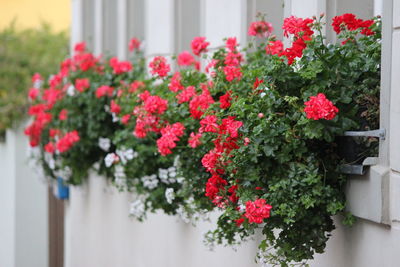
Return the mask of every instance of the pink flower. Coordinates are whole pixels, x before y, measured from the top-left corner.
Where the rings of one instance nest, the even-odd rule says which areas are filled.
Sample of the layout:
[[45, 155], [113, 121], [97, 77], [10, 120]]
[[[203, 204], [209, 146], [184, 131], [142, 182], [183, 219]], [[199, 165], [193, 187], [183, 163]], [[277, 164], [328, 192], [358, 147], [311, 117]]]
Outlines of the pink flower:
[[114, 57], [109, 60], [110, 67], [111, 66], [113, 69], [113, 73], [118, 75], [119, 74], [125, 73], [130, 71], [133, 69], [132, 64], [128, 61], [120, 61], [115, 57]]
[[228, 52], [226, 56], [224, 62], [227, 66], [236, 66], [240, 65], [240, 63], [243, 59], [242, 60], [242, 55], [240, 53], [232, 52]]
[[135, 81], [131, 83], [129, 88], [129, 92], [132, 93], [136, 92], [139, 88], [144, 88], [145, 86], [144, 82], [140, 81], [136, 81], [138, 80]]
[[83, 92], [84, 90], [89, 88], [90, 86], [90, 84], [89, 79], [76, 79], [75, 82], [75, 86], [76, 90], [80, 91], [78, 92]]
[[148, 96], [144, 102], [144, 107], [147, 112], [151, 113], [155, 113], [162, 114], [167, 110], [168, 106], [168, 101], [158, 96]]
[[121, 111], [121, 107], [113, 100], [112, 99], [110, 106], [110, 111], [115, 114], [119, 114]]
[[178, 98], [178, 103], [181, 104], [185, 102], [189, 102], [196, 94], [196, 88], [193, 86], [189, 86], [176, 96], [177, 100]]
[[200, 121], [201, 128], [198, 130], [202, 133], [203, 132], [212, 132], [216, 133], [217, 132], [219, 127], [217, 123], [217, 117], [214, 115], [209, 115]]
[[244, 140], [244, 146], [246, 146], [251, 142], [249, 138], [247, 137], [245, 137]]
[[60, 120], [62, 121], [67, 119], [68, 115], [68, 111], [66, 109], [62, 109], [59, 114], [59, 120]]
[[207, 49], [210, 43], [205, 41], [207, 39], [204, 37], [196, 37], [192, 40], [191, 45], [192, 51], [194, 55], [199, 56], [200, 56], [201, 53], [209, 51]]
[[40, 89], [35, 88], [31, 88], [28, 93], [28, 97], [32, 100], [35, 100], [38, 96], [40, 91], [38, 90]]
[[255, 21], [257, 22], [252, 22], [248, 30], [248, 35], [252, 36], [263, 37], [268, 37], [271, 33], [273, 30], [272, 24], [268, 22], [264, 21]]
[[237, 138], [239, 136], [238, 131], [241, 126], [243, 126], [243, 122], [241, 121], [237, 121], [234, 116], [230, 116], [227, 118], [222, 119], [222, 122], [219, 128], [221, 133], [223, 134], [227, 134], [231, 137], [233, 138]]
[[195, 61], [194, 57], [187, 51], [183, 51], [178, 55], [177, 60], [179, 66], [191, 66]]
[[106, 96], [106, 95], [111, 97], [113, 93], [114, 88], [106, 85], [102, 85], [104, 86], [101, 86], [97, 88], [95, 93], [97, 98], [102, 98], [100, 97]]
[[34, 83], [38, 81], [42, 81], [43, 79], [39, 73], [35, 73], [32, 77], [32, 83]]
[[74, 51], [77, 53], [81, 53], [85, 52], [86, 48], [86, 43], [84, 42], [79, 42], [81, 43], [76, 43], [74, 47]]
[[279, 40], [275, 41], [270, 41], [268, 45], [267, 45], [265, 49], [267, 54], [276, 55], [278, 55], [282, 53], [283, 51], [283, 43]]
[[130, 114], [125, 114], [127, 115], [123, 115], [121, 118], [121, 123], [125, 125], [127, 125], [129, 121], [131, 116]]
[[163, 77], [167, 76], [169, 71], [170, 71], [170, 66], [167, 62], [166, 58], [161, 56], [157, 56], [149, 63], [149, 67], [152, 69], [150, 71], [152, 75], [158, 75], [159, 77]]
[[184, 133], [185, 128], [182, 123], [177, 122], [171, 125], [168, 125], [161, 130], [161, 132], [162, 136], [157, 140], [157, 145], [159, 153], [163, 156], [165, 156], [172, 153], [171, 149], [175, 148], [176, 146], [176, 142], [179, 141], [179, 137], [181, 137]]
[[129, 51], [132, 52], [135, 50], [139, 49], [140, 47], [140, 41], [136, 38], [132, 38], [129, 42]]
[[226, 42], [226, 48], [231, 52], [236, 51], [236, 47], [238, 46], [236, 37], [230, 37], [232, 38], [228, 38]]
[[208, 89], [204, 88], [202, 94], [194, 96], [192, 99], [189, 104], [189, 109], [192, 117], [196, 119], [200, 119], [202, 115], [203, 115], [205, 110], [207, 110], [210, 105], [210, 104], [214, 103], [214, 101]]
[[44, 150], [49, 153], [52, 154], [54, 153], [55, 149], [55, 147], [53, 143], [51, 142], [50, 142], [44, 146]]
[[242, 73], [240, 67], [230, 66], [225, 66], [224, 69], [224, 73], [227, 81], [231, 82], [232, 81], [236, 79], [239, 81], [241, 79], [242, 75]]
[[181, 83], [181, 76], [180, 72], [175, 72], [173, 76], [172, 75], [171, 80], [168, 86], [169, 88], [172, 92], [177, 92], [184, 89], [184, 87]]
[[270, 210], [272, 209], [272, 205], [266, 204], [266, 200], [264, 199], [258, 199], [253, 202], [251, 201], [247, 201], [246, 204], [246, 211], [244, 215], [249, 221], [249, 223], [254, 223], [261, 224], [265, 218], [269, 218], [270, 216]]
[[294, 36], [299, 37], [301, 32], [303, 37], [305, 34], [306, 36], [310, 36], [314, 33], [310, 26], [314, 21], [313, 19], [307, 18], [306, 19], [298, 18], [294, 16], [290, 16], [290, 17], [284, 19], [284, 22], [282, 27], [284, 31], [284, 36], [287, 37], [291, 34], [296, 35]]
[[190, 147], [195, 148], [201, 144], [200, 138], [202, 137], [202, 134], [200, 133], [195, 134], [193, 131], [190, 135], [190, 138], [188, 139], [188, 143]]
[[213, 59], [206, 65], [205, 69], [206, 73], [209, 73], [210, 69], [215, 68], [215, 67], [218, 62], [217, 60]]
[[318, 120], [321, 119], [331, 120], [335, 117], [339, 110], [338, 109], [331, 101], [329, 101], [323, 93], [319, 93], [317, 96], [311, 96], [309, 101], [305, 102], [305, 106], [304, 111], [305, 112], [308, 119]]

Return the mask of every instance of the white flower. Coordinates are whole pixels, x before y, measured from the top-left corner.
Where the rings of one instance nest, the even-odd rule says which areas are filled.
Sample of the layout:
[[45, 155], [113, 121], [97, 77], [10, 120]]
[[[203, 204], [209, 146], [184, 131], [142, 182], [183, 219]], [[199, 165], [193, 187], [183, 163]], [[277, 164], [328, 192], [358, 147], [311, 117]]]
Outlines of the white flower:
[[117, 157], [114, 153], [109, 153], [109, 155], [108, 153], [104, 159], [106, 167], [109, 167], [116, 161]]
[[260, 95], [261, 99], [262, 98], [267, 94], [265, 92], [261, 92]]
[[119, 165], [117, 165], [114, 170], [114, 176], [117, 178], [126, 178], [126, 177], [123, 166]]
[[179, 206], [177, 210], [176, 209], [177, 214], [183, 222], [187, 223], [187, 224], [191, 222], [190, 219], [190, 217], [188, 213], [183, 206]]
[[75, 94], [75, 87], [72, 85], [70, 85], [67, 89], [67, 95], [72, 96], [76, 95]]
[[137, 157], [138, 155], [138, 153], [132, 149], [131, 148], [126, 150], [122, 149], [117, 149], [116, 153], [117, 153], [121, 160], [122, 164], [126, 164], [127, 161], [132, 160], [132, 159]]
[[110, 149], [111, 143], [110, 139], [108, 138], [104, 138], [100, 137], [98, 141], [98, 144], [101, 149], [105, 151], [108, 151]]
[[143, 186], [151, 190], [157, 187], [159, 182], [156, 175], [154, 173], [153, 175], [147, 176], [142, 177], [141, 180], [143, 184]]
[[171, 204], [172, 204], [173, 200], [175, 199], [175, 195], [174, 190], [173, 188], [167, 188], [165, 191], [165, 197], [168, 203]]
[[114, 113], [110, 113], [112, 114], [112, 121], [114, 122], [118, 122], [119, 121], [119, 117]]
[[62, 178], [64, 180], [69, 180], [69, 179], [72, 175], [72, 170], [67, 166], [57, 171], [55, 171], [55, 175]]
[[130, 209], [129, 213], [133, 216], [137, 218], [141, 218], [144, 215], [145, 211], [145, 204], [139, 199], [130, 204]]
[[182, 184], [185, 180], [185, 178], [183, 177], [179, 177], [175, 180], [179, 183]]
[[33, 84], [33, 87], [39, 89], [40, 89], [43, 83], [43, 81], [41, 80], [35, 80]]
[[48, 165], [50, 169], [54, 170], [55, 168], [55, 160], [53, 158], [52, 154], [49, 153], [45, 153], [44, 158], [45, 161]]

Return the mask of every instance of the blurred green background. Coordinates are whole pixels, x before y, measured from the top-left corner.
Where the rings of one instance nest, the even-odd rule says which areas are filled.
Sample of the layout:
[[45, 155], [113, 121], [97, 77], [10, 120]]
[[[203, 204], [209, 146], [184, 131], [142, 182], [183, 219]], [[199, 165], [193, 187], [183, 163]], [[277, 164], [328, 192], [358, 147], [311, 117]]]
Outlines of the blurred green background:
[[32, 75], [37, 72], [41, 74], [44, 79], [47, 79], [49, 75], [57, 73], [60, 62], [68, 55], [69, 43], [67, 31], [54, 32], [49, 24], [43, 23], [40, 26], [33, 29], [18, 29], [14, 20], [8, 27], [1, 30], [0, 35], [0, 135], [4, 135], [6, 129], [16, 126], [25, 116], [28, 104], [27, 92], [32, 85], [31, 80]]

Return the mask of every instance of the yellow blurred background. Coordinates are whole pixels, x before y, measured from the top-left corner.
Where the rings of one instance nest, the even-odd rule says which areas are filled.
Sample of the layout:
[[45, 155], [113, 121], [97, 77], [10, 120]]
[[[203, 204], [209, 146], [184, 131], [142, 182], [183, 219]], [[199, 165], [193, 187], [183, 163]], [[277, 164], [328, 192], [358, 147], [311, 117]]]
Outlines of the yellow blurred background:
[[70, 4], [71, 0], [0, 0], [0, 29], [4, 29], [6, 27], [15, 19], [17, 28], [36, 28], [40, 26], [42, 22], [49, 23], [55, 31], [69, 30], [71, 20], [70, 9]]

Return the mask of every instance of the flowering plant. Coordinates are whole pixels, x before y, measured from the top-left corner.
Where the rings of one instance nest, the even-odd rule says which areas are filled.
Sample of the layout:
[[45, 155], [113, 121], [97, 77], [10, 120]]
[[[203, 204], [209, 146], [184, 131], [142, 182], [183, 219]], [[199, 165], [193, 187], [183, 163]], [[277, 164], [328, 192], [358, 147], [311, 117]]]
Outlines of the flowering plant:
[[[185, 51], [177, 56], [178, 71], [173, 72], [167, 57], [155, 56], [148, 64], [150, 77], [144, 76], [143, 57], [133, 64], [114, 58], [107, 62], [86, 53], [81, 43], [76, 49], [77, 54], [70, 61], [64, 62], [61, 72], [49, 81], [50, 89], [43, 91], [41, 102], [31, 107], [30, 112], [36, 119], [25, 132], [31, 136], [31, 145], [40, 145], [44, 167], [54, 175], [54, 170], [67, 167], [71, 169], [70, 183], [79, 183], [94, 164], [100, 173], [111, 177], [122, 190], [136, 191], [137, 199], [131, 204], [131, 214], [143, 220], [147, 211], [161, 209], [169, 214], [178, 214], [188, 222], [213, 209], [219, 209], [222, 213], [218, 220], [216, 229], [206, 235], [206, 242], [235, 244], [247, 238], [261, 228], [265, 238], [260, 245], [260, 259], [285, 266], [290, 262], [299, 262], [313, 258], [314, 253], [322, 253], [334, 225], [331, 216], [344, 211], [345, 205], [344, 186], [346, 179], [337, 166], [344, 161], [339, 153], [338, 137], [348, 130], [361, 130], [378, 127], [380, 66], [380, 18], [364, 21], [351, 14], [344, 14], [333, 19], [333, 28], [341, 42], [328, 45], [322, 33], [322, 17], [302, 19], [291, 16], [283, 21], [284, 34], [292, 43], [287, 47], [272, 34], [273, 26], [263, 20], [250, 24], [249, 35], [259, 38], [256, 46], [251, 43], [242, 50], [235, 37], [226, 39], [225, 47], [208, 54], [209, 44], [204, 36], [195, 38], [192, 43], [192, 53]], [[369, 138], [367, 149], [372, 153], [377, 141]], [[71, 83], [78, 92], [68, 94]], [[344, 213], [346, 222], [351, 222], [352, 216]], [[52, 169], [48, 156], [57, 162]], [[202, 55], [205, 66], [201, 68], [199, 59]], [[274, 252], [269, 254], [267, 248], [273, 248]]]

